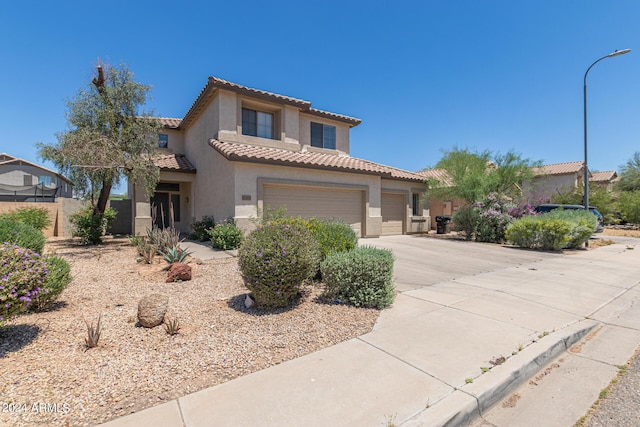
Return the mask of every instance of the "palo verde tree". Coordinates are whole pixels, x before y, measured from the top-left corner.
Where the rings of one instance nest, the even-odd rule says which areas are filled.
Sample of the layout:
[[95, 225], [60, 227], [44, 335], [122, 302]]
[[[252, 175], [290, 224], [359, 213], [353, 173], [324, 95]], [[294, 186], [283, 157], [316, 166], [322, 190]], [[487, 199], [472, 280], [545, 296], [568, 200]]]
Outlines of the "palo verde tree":
[[461, 149], [454, 147], [451, 151], [445, 151], [442, 159], [436, 164], [436, 168], [446, 170], [451, 178], [451, 183], [446, 183], [430, 180], [429, 184], [431, 196], [441, 198], [460, 198], [470, 204], [482, 200], [491, 193], [496, 193], [502, 197], [517, 199], [521, 194], [522, 183], [526, 180], [533, 178], [533, 168], [540, 165], [540, 162], [533, 162], [512, 151], [505, 154], [493, 153], [487, 150], [480, 152], [472, 152], [467, 149]]
[[154, 164], [161, 122], [150, 119], [151, 114], [141, 111], [148, 98], [150, 86], [136, 82], [126, 66], [115, 67], [97, 65], [97, 74], [86, 88], [80, 90], [75, 97], [67, 101], [67, 118], [69, 130], [56, 135], [59, 142], [51, 144], [37, 143], [41, 159], [52, 161], [73, 182], [75, 191], [91, 201], [94, 217], [103, 218], [112, 187], [119, 184], [125, 176], [132, 182], [142, 183], [149, 194], [153, 193], [159, 178], [159, 168]]
[[620, 191], [636, 191], [640, 190], [640, 152], [635, 152], [633, 156], [625, 165], [621, 166], [621, 170], [618, 181], [616, 184], [616, 189]]

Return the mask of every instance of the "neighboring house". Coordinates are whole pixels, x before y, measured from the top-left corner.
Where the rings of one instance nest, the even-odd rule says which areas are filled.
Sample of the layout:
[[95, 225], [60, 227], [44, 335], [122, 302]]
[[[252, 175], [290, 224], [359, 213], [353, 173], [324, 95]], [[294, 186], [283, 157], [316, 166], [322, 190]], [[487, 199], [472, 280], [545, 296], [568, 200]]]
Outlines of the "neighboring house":
[[417, 174], [350, 156], [350, 129], [360, 124], [359, 119], [313, 108], [310, 102], [243, 86], [210, 76], [206, 85], [183, 118], [160, 118], [164, 128], [159, 140], [161, 155], [157, 161], [160, 171], [160, 181], [151, 201], [138, 186], [130, 188], [129, 194], [134, 194], [134, 230], [138, 235], [151, 226], [151, 210], [157, 223], [169, 225], [173, 216], [175, 228], [187, 232], [190, 224], [206, 215], [213, 215], [216, 220], [234, 219], [240, 228], [247, 230], [255, 226], [255, 221], [268, 208], [286, 207], [286, 214], [306, 217], [333, 218], [344, 220], [361, 236], [366, 237], [427, 231], [429, 222], [428, 212], [423, 210], [419, 199], [426, 188], [423, 177]]
[[43, 202], [54, 202], [57, 197], [72, 198], [72, 189], [70, 181], [66, 178], [58, 173], [31, 162], [2, 153], [0, 156], [0, 201], [25, 202], [30, 202], [34, 201]]
[[523, 192], [527, 196], [527, 200], [530, 204], [534, 205], [542, 203], [549, 203], [554, 195], [572, 191], [583, 186], [583, 182], [584, 163], [580, 161], [570, 162], [546, 165], [541, 166], [534, 169], [534, 178], [523, 183]]
[[616, 171], [603, 171], [601, 172], [592, 172], [591, 174], [590, 183], [604, 187], [608, 191], [612, 191], [614, 182], [618, 180], [618, 175]]
[[[428, 206], [429, 212], [431, 219], [430, 224], [432, 229], [436, 229], [436, 216], [452, 216], [455, 211], [456, 211], [467, 203], [462, 199], [447, 199], [445, 200], [437, 198], [429, 197]], [[415, 173], [428, 180], [433, 179], [439, 181], [441, 185], [449, 187], [453, 185], [453, 180], [449, 173], [444, 169], [433, 168], [417, 172]]]

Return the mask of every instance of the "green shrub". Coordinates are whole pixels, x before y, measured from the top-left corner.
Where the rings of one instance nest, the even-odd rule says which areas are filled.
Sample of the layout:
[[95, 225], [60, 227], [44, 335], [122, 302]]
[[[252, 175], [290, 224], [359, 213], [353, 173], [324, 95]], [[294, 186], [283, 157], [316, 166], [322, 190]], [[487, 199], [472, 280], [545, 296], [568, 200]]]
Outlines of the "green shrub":
[[56, 299], [72, 280], [71, 273], [71, 268], [68, 262], [61, 258], [54, 256], [44, 258], [44, 262], [46, 263], [47, 273], [46, 277], [42, 285], [42, 289], [36, 296], [32, 304], [29, 308], [36, 310], [41, 310]]
[[367, 247], [359, 247], [351, 251], [331, 254], [322, 262], [321, 267], [322, 276], [326, 286], [324, 295], [329, 298], [347, 302], [357, 306], [381, 309], [391, 305], [394, 299], [394, 287], [392, 281], [394, 256], [390, 250]]
[[507, 227], [507, 239], [515, 245], [522, 247], [547, 250], [559, 250], [565, 248], [577, 248], [583, 245], [597, 229], [597, 218], [589, 212], [582, 210], [565, 210], [559, 209], [537, 216], [522, 217]]
[[347, 224], [343, 222], [332, 220], [327, 220], [312, 218], [308, 220], [309, 229], [319, 245], [322, 259], [325, 259], [329, 254], [339, 252], [344, 252], [352, 250], [357, 247], [358, 237], [354, 230]]
[[245, 286], [252, 292], [258, 306], [267, 307], [288, 307], [299, 297], [301, 288], [304, 282], [315, 274], [318, 268], [320, 257], [320, 252], [316, 241], [306, 227], [300, 224], [290, 224], [268, 223], [252, 231], [244, 240], [238, 251], [238, 262]]
[[32, 226], [18, 221], [7, 219], [0, 219], [0, 243], [11, 243], [21, 247], [26, 248], [41, 254], [45, 243], [45, 238], [41, 231], [38, 230]]
[[69, 216], [69, 220], [73, 227], [73, 236], [81, 238], [81, 244], [86, 245], [96, 245], [102, 243], [102, 237], [105, 233], [107, 228], [112, 224], [118, 212], [111, 208], [107, 208], [103, 214], [95, 213], [91, 205], [87, 205], [79, 211], [74, 213]]
[[218, 249], [229, 250], [238, 248], [240, 245], [244, 236], [243, 231], [237, 228], [236, 224], [231, 220], [224, 223], [216, 225], [216, 227], [210, 230], [209, 233], [213, 247]]
[[47, 263], [35, 251], [9, 243], [2, 243], [0, 247], [0, 325], [28, 309], [30, 305], [42, 290], [45, 284], [48, 271]]
[[477, 207], [471, 206], [463, 206], [453, 213], [452, 220], [457, 231], [464, 233], [465, 240], [473, 240], [476, 234], [480, 218], [480, 211]]
[[621, 191], [618, 200], [617, 205], [623, 221], [632, 224], [640, 224], [640, 191]]
[[44, 208], [32, 207], [20, 208], [13, 212], [7, 213], [0, 215], [0, 219], [9, 219], [18, 221], [30, 225], [40, 231], [41, 231], [48, 227], [52, 224], [48, 210]]
[[203, 242], [210, 239], [209, 231], [215, 227], [215, 221], [213, 216], [203, 216], [201, 220], [194, 222], [190, 227], [192, 231], [190, 235], [191, 239]]

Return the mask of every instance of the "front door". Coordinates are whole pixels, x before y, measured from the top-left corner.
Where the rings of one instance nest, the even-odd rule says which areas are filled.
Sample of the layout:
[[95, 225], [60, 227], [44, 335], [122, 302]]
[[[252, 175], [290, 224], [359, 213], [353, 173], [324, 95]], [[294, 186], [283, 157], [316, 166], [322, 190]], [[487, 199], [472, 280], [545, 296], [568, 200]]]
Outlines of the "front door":
[[156, 192], [152, 198], [151, 196], [152, 216], [154, 221], [154, 225], [161, 229], [166, 228], [171, 226], [170, 217], [170, 204], [169, 206], [170, 197], [169, 193], [161, 192]]

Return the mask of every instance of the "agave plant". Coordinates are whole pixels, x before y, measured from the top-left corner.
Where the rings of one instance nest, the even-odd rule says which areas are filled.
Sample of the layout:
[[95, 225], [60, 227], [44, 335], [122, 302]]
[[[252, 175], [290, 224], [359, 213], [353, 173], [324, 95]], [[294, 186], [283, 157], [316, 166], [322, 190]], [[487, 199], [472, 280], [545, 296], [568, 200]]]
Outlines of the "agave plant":
[[87, 348], [93, 348], [97, 346], [101, 333], [101, 316], [98, 316], [97, 322], [94, 326], [93, 321], [90, 325], [85, 319], [85, 323], [87, 327], [87, 338], [85, 338], [85, 341]]
[[175, 316], [169, 318], [165, 317], [164, 325], [165, 329], [165, 332], [169, 335], [176, 335], [181, 328], [179, 322], [178, 318], [179, 317]]
[[180, 263], [184, 261], [191, 253], [191, 252], [185, 249], [180, 248], [178, 244], [166, 250], [166, 252], [159, 252], [169, 264]]

